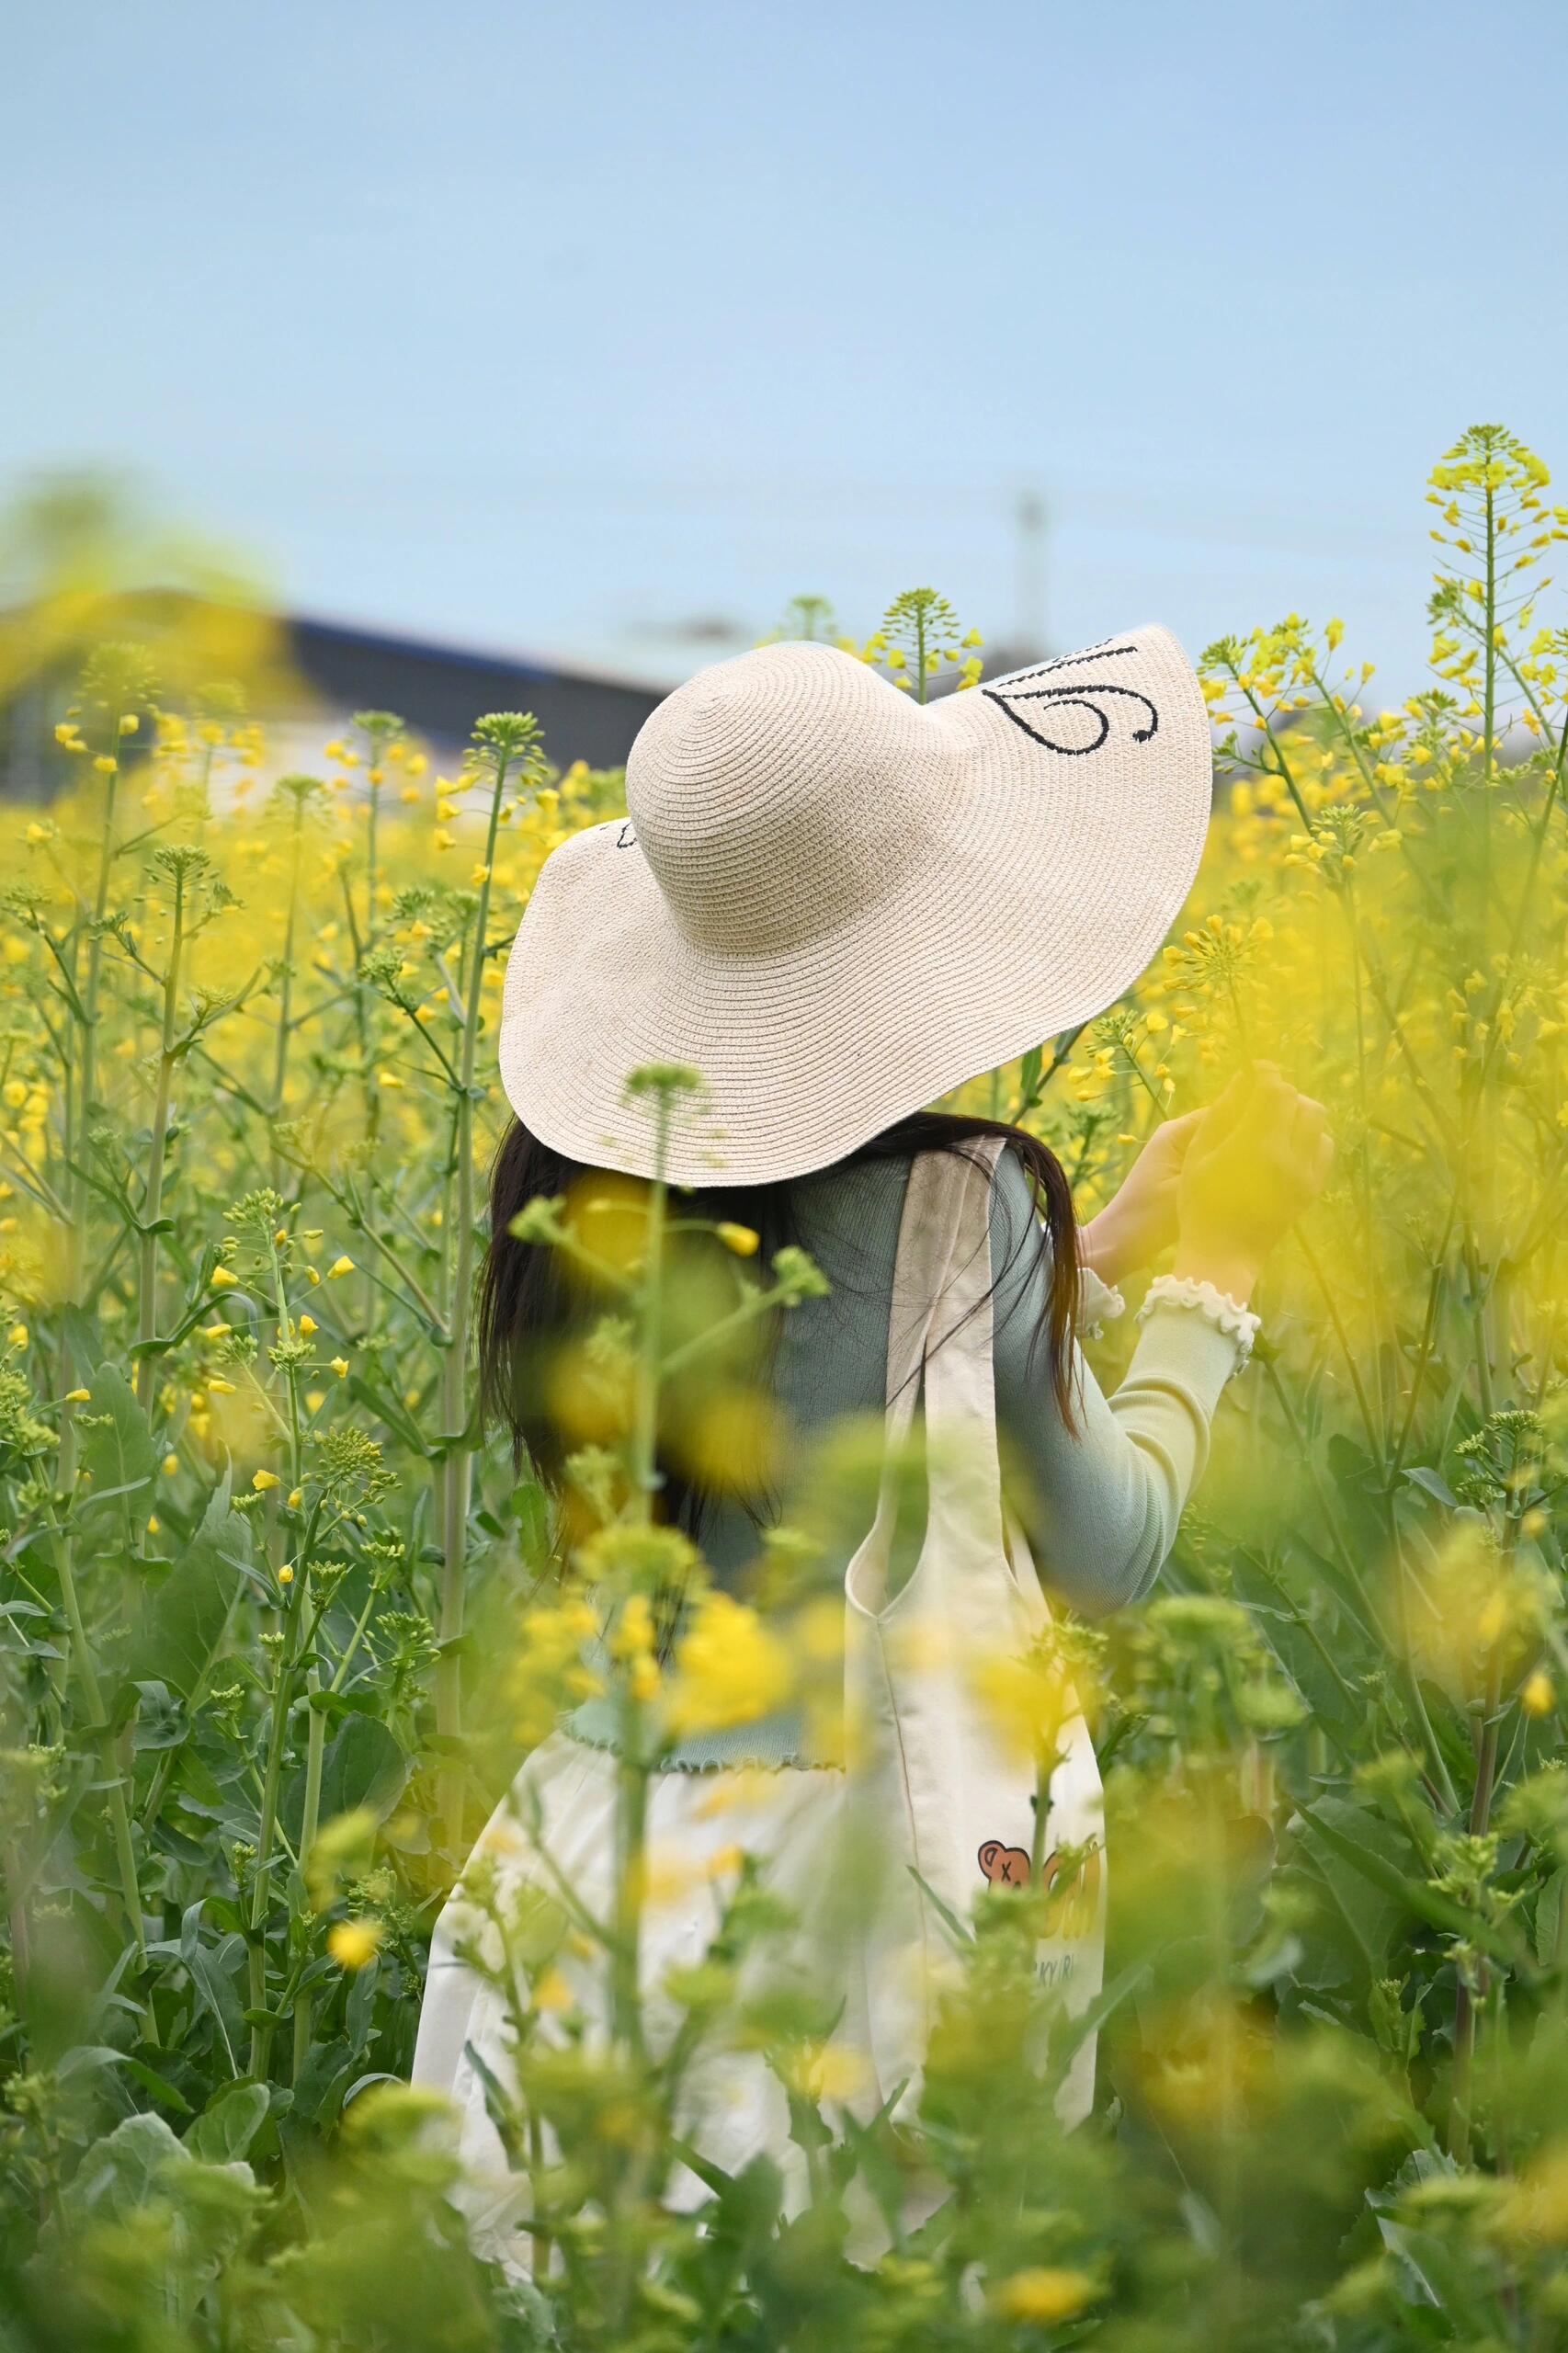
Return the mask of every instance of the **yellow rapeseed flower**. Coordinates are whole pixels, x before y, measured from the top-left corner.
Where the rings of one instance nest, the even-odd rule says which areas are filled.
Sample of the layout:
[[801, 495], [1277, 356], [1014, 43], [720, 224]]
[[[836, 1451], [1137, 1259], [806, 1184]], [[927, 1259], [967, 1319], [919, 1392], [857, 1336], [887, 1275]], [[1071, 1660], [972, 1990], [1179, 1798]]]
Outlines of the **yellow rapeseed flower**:
[[756, 1255], [759, 1247], [759, 1236], [754, 1229], [737, 1222], [726, 1221], [719, 1223], [715, 1229], [717, 1236], [726, 1248], [738, 1256], [746, 1257]]
[[575, 2007], [575, 2000], [570, 1984], [559, 1967], [551, 1964], [541, 1972], [532, 1987], [532, 2007], [538, 2012], [559, 2014]]
[[335, 1924], [328, 1936], [328, 1949], [333, 1960], [347, 1972], [356, 1972], [363, 1969], [375, 1958], [383, 1938], [380, 1922], [362, 1917]]
[[259, 1469], [253, 1473], [252, 1485], [257, 1493], [265, 1493], [276, 1488], [281, 1483], [275, 1473], [264, 1469]]
[[84, 1387], [77, 1387], [66, 1392], [64, 1402], [71, 1404], [91, 1403], [91, 1391]]
[[785, 1703], [793, 1683], [788, 1652], [756, 1610], [722, 1592], [712, 1592], [699, 1603], [690, 1630], [679, 1646], [665, 1713], [675, 1733], [716, 1731], [754, 1722]]
[[1034, 2267], [1017, 2271], [995, 2286], [990, 2301], [1001, 2319], [1046, 2325], [1060, 2324], [1074, 2317], [1094, 2300], [1098, 2291], [1091, 2277], [1081, 2271], [1055, 2267]]
[[331, 1280], [338, 1279], [355, 1270], [355, 1262], [347, 1255], [340, 1255], [327, 1271], [326, 1279]]

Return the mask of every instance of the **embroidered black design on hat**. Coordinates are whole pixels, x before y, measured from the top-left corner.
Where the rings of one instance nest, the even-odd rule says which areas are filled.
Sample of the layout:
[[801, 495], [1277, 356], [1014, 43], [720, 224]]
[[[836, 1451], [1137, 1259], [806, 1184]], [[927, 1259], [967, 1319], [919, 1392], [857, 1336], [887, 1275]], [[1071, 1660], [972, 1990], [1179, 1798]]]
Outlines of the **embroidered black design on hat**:
[[618, 848], [624, 848], [637, 846], [637, 837], [631, 820], [627, 819], [622, 824], [615, 840], [614, 847]]
[[[1021, 693], [988, 688], [981, 689], [1011, 721], [1044, 748], [1065, 756], [1082, 756], [1098, 751], [1110, 737], [1115, 702], [1128, 701], [1142, 705], [1148, 717], [1146, 723], [1131, 728], [1131, 741], [1146, 744], [1158, 731], [1158, 710], [1148, 696], [1110, 682], [1085, 682], [1056, 687], [1028, 688]], [[1091, 742], [1081, 744], [1062, 743], [1044, 731], [1051, 711], [1074, 708], [1088, 711], [1099, 729]], [[1026, 715], [1018, 705], [1042, 706]], [[1109, 708], [1101, 706], [1106, 699], [1114, 699]]]
[[1055, 657], [1021, 671], [1008, 674], [996, 684], [1011, 688], [1028, 680], [1045, 676], [1065, 668], [1100, 661], [1134, 655], [1142, 649], [1134, 642], [1113, 644], [1108, 640], [1070, 655]]

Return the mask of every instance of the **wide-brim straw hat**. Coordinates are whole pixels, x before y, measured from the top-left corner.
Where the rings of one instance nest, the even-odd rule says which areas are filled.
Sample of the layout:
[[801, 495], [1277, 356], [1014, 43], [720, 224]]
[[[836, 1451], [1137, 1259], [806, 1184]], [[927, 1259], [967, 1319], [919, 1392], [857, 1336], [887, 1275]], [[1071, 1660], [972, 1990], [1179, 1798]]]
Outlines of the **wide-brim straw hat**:
[[509, 957], [500, 1038], [502, 1081], [518, 1118], [547, 1144], [577, 1161], [645, 1176], [657, 1173], [655, 1099], [626, 1081], [648, 1065], [679, 1064], [701, 1074], [701, 1090], [676, 1097], [663, 1172], [677, 1184], [759, 1183], [823, 1168], [901, 1118], [1099, 1013], [1128, 989], [1155, 952], [1194, 880], [1210, 809], [1211, 748], [1204, 701], [1189, 662], [1167, 631], [1150, 625], [922, 706], [858, 658], [817, 642], [777, 642], [710, 667], [666, 697], [642, 726], [627, 763], [628, 818], [590, 826], [559, 847], [542, 866]]

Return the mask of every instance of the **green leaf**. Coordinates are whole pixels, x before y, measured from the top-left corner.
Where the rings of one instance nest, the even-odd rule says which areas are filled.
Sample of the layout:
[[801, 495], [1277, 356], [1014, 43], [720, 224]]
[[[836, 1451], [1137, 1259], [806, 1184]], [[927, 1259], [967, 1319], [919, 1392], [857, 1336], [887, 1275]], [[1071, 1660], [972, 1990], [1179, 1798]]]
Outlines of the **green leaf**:
[[377, 1415], [413, 1453], [427, 1458], [433, 1450], [425, 1435], [382, 1385], [370, 1381], [356, 1371], [347, 1382], [349, 1394]]
[[549, 1556], [551, 1533], [551, 1509], [548, 1493], [538, 1480], [528, 1477], [513, 1489], [509, 1501], [509, 1507], [517, 1524], [518, 1546], [523, 1560], [531, 1567], [540, 1566]]
[[[335, 1816], [365, 1807], [381, 1822], [392, 1812], [403, 1791], [410, 1772], [410, 1759], [383, 1721], [372, 1716], [358, 1714], [347, 1716], [325, 1749], [323, 1763], [319, 1819], [324, 1824]], [[302, 1824], [303, 1774], [299, 1772], [290, 1781], [281, 1811], [291, 1843], [299, 1839]]]
[[912, 1863], [905, 1866], [923, 1894], [937, 1912], [955, 1946], [960, 1949], [974, 1943], [974, 1932], [930, 1885]]
[[226, 1965], [244, 1952], [244, 1940], [237, 1935], [226, 1936], [215, 1950], [200, 1942], [201, 1899], [187, 1908], [182, 1920], [179, 1955], [188, 1972], [199, 2001], [211, 2015], [233, 2076], [240, 2075], [237, 2050], [244, 2036], [239, 1995]]
[[[1300, 1813], [1331, 1851], [1371, 1883], [1434, 1927], [1471, 1941], [1506, 1964], [1516, 1965], [1519, 1957], [1514, 1944], [1476, 1914], [1438, 1891], [1403, 1872], [1370, 1842], [1381, 1830], [1386, 1835], [1386, 1826], [1375, 1823], [1363, 1810], [1331, 1799], [1300, 1806]], [[1334, 1817], [1354, 1816], [1355, 1828]]]
[[150, 1515], [158, 1456], [145, 1415], [123, 1373], [106, 1362], [90, 1377], [91, 1406], [82, 1410], [82, 1468], [87, 1475], [77, 1506], [82, 1514], [112, 1510], [128, 1549]]
[[190, 2104], [177, 2087], [145, 2063], [131, 2054], [108, 2046], [82, 2044], [73, 2047], [61, 2061], [55, 2072], [61, 2083], [100, 2066], [120, 2066], [151, 2095], [168, 2103], [178, 2114], [190, 2114]]
[[1403, 1473], [1403, 1480], [1421, 1490], [1449, 1510], [1457, 1508], [1457, 1499], [1449, 1486], [1437, 1471], [1424, 1464], [1405, 1468]]
[[323, 1771], [321, 1808], [323, 1820], [363, 1807], [382, 1820], [393, 1808], [407, 1780], [411, 1763], [386, 1722], [373, 1717], [358, 1715], [348, 1718], [326, 1748]]
[[234, 1599], [250, 1568], [251, 1536], [247, 1521], [231, 1508], [228, 1474], [213, 1495], [188, 1547], [159, 1590], [149, 1598], [133, 1644], [129, 1671], [132, 1680], [159, 1680], [188, 1701], [199, 1689], [226, 1631]]
[[269, 2097], [266, 2085], [251, 2082], [226, 2085], [217, 2093], [205, 2110], [185, 2132], [183, 2145], [195, 2155], [210, 2162], [222, 2164], [244, 2158], [267, 2114]]

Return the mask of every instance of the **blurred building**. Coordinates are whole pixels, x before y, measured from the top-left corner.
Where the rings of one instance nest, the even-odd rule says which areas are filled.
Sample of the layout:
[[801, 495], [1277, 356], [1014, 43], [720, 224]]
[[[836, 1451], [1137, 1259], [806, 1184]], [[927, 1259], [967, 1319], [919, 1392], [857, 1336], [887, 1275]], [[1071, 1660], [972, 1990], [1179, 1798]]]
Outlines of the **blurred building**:
[[[267, 723], [267, 773], [318, 766], [323, 744], [347, 731], [357, 710], [392, 710], [428, 744], [437, 765], [454, 768], [477, 718], [497, 710], [530, 710], [539, 721], [548, 756], [562, 767], [580, 758], [595, 767], [620, 767], [644, 718], [662, 697], [662, 688], [559, 663], [485, 652], [299, 616], [267, 617], [199, 597], [132, 591], [55, 628], [44, 608], [13, 607], [0, 617], [7, 660], [0, 662], [0, 794], [18, 800], [46, 801], [62, 780], [69, 764], [53, 738], [96, 643], [128, 641], [145, 647], [155, 675], [176, 708], [185, 689], [209, 679], [233, 678], [248, 708]], [[145, 749], [145, 734], [130, 750], [133, 759]]]
[[579, 758], [597, 767], [621, 766], [640, 726], [662, 696], [658, 688], [551, 662], [528, 660], [306, 618], [290, 617], [282, 625], [290, 668], [309, 692], [308, 705], [297, 715], [319, 733], [324, 715], [329, 736], [361, 709], [393, 710], [440, 756], [456, 756], [479, 716], [500, 710], [530, 710], [540, 722], [548, 753], [562, 766]]
[[[531, 711], [540, 722], [547, 755], [562, 767], [580, 759], [597, 768], [622, 766], [642, 723], [676, 678], [757, 642], [743, 624], [713, 624], [665, 659], [666, 683], [541, 658], [528, 658], [298, 615], [274, 615], [197, 593], [132, 590], [71, 614], [67, 627], [52, 628], [43, 604], [13, 606], [0, 615], [0, 653], [13, 643], [17, 658], [0, 660], [0, 793], [16, 800], [46, 801], [70, 766], [54, 741], [54, 726], [71, 706], [84, 663], [106, 639], [144, 645], [161, 687], [176, 708], [206, 680], [233, 678], [244, 693], [244, 706], [267, 723], [266, 775], [318, 767], [324, 743], [349, 732], [356, 711], [394, 711], [428, 745], [437, 767], [454, 770], [478, 717], [500, 709]], [[985, 676], [993, 676], [1040, 656], [1010, 645], [985, 649]], [[958, 671], [947, 668], [930, 683], [933, 695], [946, 695], [958, 684]], [[129, 751], [134, 760], [147, 745], [145, 734]]]

